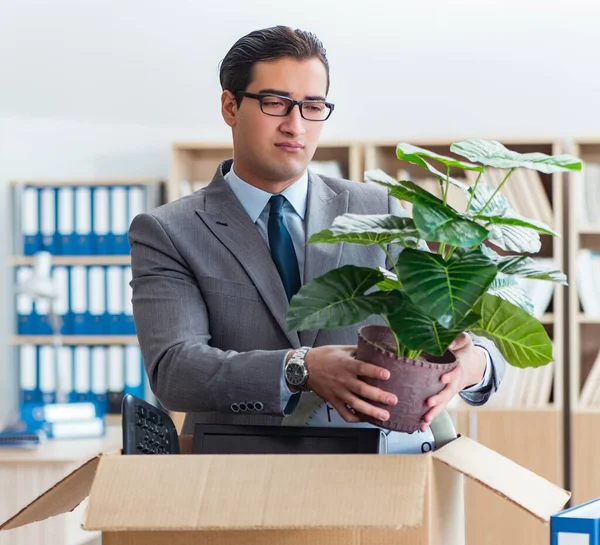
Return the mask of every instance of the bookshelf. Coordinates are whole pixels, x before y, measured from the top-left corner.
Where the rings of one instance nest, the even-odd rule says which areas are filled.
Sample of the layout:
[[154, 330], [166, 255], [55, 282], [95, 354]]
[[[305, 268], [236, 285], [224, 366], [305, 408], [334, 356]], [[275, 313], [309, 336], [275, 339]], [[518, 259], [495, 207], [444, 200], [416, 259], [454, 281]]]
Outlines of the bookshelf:
[[[164, 202], [164, 183], [158, 178], [124, 177], [119, 179], [17, 180], [11, 182], [13, 239], [8, 264], [12, 272], [11, 298], [15, 301], [13, 334], [9, 339], [10, 360], [15, 362], [15, 369], [9, 372], [11, 382], [19, 385], [19, 405], [23, 416], [26, 404], [60, 402], [57, 385], [60, 379], [67, 380], [65, 401], [90, 401], [96, 403], [99, 413], [120, 412], [120, 399], [126, 391], [145, 398], [149, 393], [133, 322], [129, 282], [131, 273], [127, 231], [134, 216]], [[52, 334], [49, 302], [16, 292], [16, 287], [37, 271], [53, 282], [56, 292], [54, 310], [61, 320], [60, 340]], [[50, 257], [41, 268], [40, 252], [48, 252]], [[132, 389], [127, 386], [139, 379], [139, 387]]]
[[[220, 162], [233, 157], [233, 149], [231, 142], [177, 142], [172, 145], [170, 171], [166, 197], [169, 202], [195, 191], [207, 183], [211, 181]], [[338, 164], [342, 177], [357, 181], [363, 181], [363, 157], [361, 144], [356, 142], [332, 142], [320, 142], [312, 161], [320, 162], [330, 168], [332, 161]]]
[[[540, 306], [536, 305], [536, 316], [545, 327], [552, 338], [556, 362], [539, 369], [518, 369], [509, 367], [500, 391], [483, 407], [471, 407], [460, 401], [450, 410], [460, 432], [473, 438], [555, 483], [564, 483], [563, 430], [563, 378], [565, 311], [565, 291], [563, 287], [550, 285], [550, 291], [540, 297]], [[555, 267], [566, 272], [564, 245], [564, 181], [561, 175], [548, 175], [531, 171], [516, 171], [501, 191], [520, 214], [548, 223], [563, 236], [560, 240], [541, 234], [541, 249], [537, 257], [552, 259]], [[466, 485], [467, 542], [492, 545], [510, 542], [518, 544], [547, 542], [547, 529], [526, 517], [515, 507], [498, 501], [489, 491], [467, 480]], [[413, 180], [434, 193], [439, 185], [423, 169], [398, 160], [395, 153], [398, 141], [376, 141], [365, 144], [365, 170], [381, 169], [393, 177]], [[561, 146], [558, 139], [512, 139], [500, 138], [501, 142], [509, 149], [523, 153], [536, 151], [551, 154], [561, 154]], [[463, 138], [430, 140], [406, 139], [409, 143], [446, 156], [453, 156], [449, 149], [451, 143]], [[450, 203], [463, 211], [466, 203], [461, 191], [451, 186], [449, 193]], [[471, 184], [475, 180], [461, 169], [451, 169], [450, 176]], [[485, 176], [482, 180], [494, 186], [499, 181]]]
[[568, 325], [569, 343], [571, 414], [571, 456], [573, 500], [575, 504], [600, 496], [600, 478], [594, 470], [593, 462], [600, 454], [598, 443], [592, 432], [600, 423], [600, 262], [598, 256], [600, 252], [600, 138], [576, 139], [573, 143], [572, 154], [581, 158], [584, 163], [584, 170], [579, 173], [570, 173], [568, 183], [569, 207], [568, 219], [569, 223], [569, 272], [570, 280]]

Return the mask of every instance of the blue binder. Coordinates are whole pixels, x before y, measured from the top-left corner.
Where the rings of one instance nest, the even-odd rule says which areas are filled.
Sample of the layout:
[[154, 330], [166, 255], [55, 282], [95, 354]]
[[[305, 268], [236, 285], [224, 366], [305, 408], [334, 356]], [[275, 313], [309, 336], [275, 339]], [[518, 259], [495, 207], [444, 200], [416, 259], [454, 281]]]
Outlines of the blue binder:
[[106, 272], [106, 276], [107, 308], [109, 324], [109, 329], [108, 333], [112, 335], [119, 335], [123, 334], [123, 329], [122, 325], [124, 321], [124, 282], [123, 278], [124, 272], [122, 266], [108, 266]]
[[57, 254], [57, 245], [58, 241], [57, 228], [57, 188], [51, 187], [42, 187], [40, 194], [40, 212], [41, 249], [49, 252], [53, 254]]
[[91, 388], [91, 355], [89, 346], [76, 346], [74, 349], [74, 383], [75, 397], [78, 402], [93, 402], [93, 396]]
[[21, 229], [23, 241], [23, 251], [24, 255], [33, 255], [40, 250], [40, 218], [39, 189], [31, 186], [27, 186], [23, 188], [21, 196], [21, 210], [19, 211], [21, 216]]
[[[60, 346], [58, 350], [58, 357], [57, 355], [58, 364], [57, 401], [60, 403], [69, 403], [77, 401], [74, 389], [74, 367], [73, 346]], [[64, 399], [60, 399], [58, 389], [63, 397], [64, 395]]]
[[93, 266], [88, 268], [88, 290], [89, 312], [89, 323], [88, 334], [97, 335], [102, 335], [108, 333], [108, 329], [106, 309], [106, 269], [102, 266]]
[[91, 353], [91, 386], [93, 401], [96, 405], [98, 414], [103, 415], [107, 413], [108, 407], [108, 373], [107, 350], [105, 346], [93, 346]]
[[110, 196], [109, 187], [104, 186], [92, 187], [92, 223], [93, 227], [92, 232], [92, 253], [96, 255], [106, 255], [110, 253]]
[[75, 189], [72, 187], [60, 187], [58, 190], [58, 213], [57, 226], [59, 241], [57, 252], [62, 255], [77, 255], [78, 251], [77, 246], [77, 239], [75, 231]]
[[20, 403], [35, 403], [41, 401], [38, 378], [38, 347], [28, 344], [19, 346], [18, 352], [19, 364], [20, 398]]
[[44, 404], [56, 403], [56, 392], [57, 378], [56, 373], [57, 369], [56, 352], [55, 347], [50, 345], [44, 345], [39, 347], [39, 354], [38, 358], [39, 364], [39, 387], [41, 394], [41, 399]]
[[75, 213], [76, 255], [92, 255], [92, 236], [91, 232], [92, 222], [92, 203], [91, 188], [83, 186], [75, 188]]
[[70, 277], [70, 296], [71, 312], [72, 334], [79, 335], [83, 335], [88, 334], [89, 326], [88, 287], [88, 278], [86, 266], [71, 266]]
[[578, 545], [582, 544], [591, 545], [600, 545], [600, 498], [599, 498], [571, 508], [556, 514], [551, 517], [550, 523], [551, 545]]
[[71, 316], [70, 311], [70, 298], [69, 275], [69, 268], [65, 266], [54, 266], [52, 272], [53, 280], [57, 289], [57, 297], [54, 304], [54, 310], [56, 314], [60, 319], [61, 323], [60, 331], [62, 335], [70, 334], [71, 328], [70, 320]]
[[125, 348], [125, 374], [124, 395], [130, 394], [143, 399], [145, 391], [144, 378], [145, 372], [139, 346], [135, 345], [127, 345]]
[[[30, 335], [34, 333], [35, 325], [32, 319], [33, 309], [33, 300], [32, 296], [25, 294], [17, 294], [16, 299], [17, 327], [17, 333], [20, 335]], [[30, 278], [33, 273], [31, 266], [18, 266], [15, 270], [15, 281], [17, 285], [22, 285]]]
[[124, 255], [128, 254], [130, 250], [127, 238], [128, 224], [128, 204], [130, 188], [123, 186], [116, 186], [111, 188], [111, 249], [113, 254]]

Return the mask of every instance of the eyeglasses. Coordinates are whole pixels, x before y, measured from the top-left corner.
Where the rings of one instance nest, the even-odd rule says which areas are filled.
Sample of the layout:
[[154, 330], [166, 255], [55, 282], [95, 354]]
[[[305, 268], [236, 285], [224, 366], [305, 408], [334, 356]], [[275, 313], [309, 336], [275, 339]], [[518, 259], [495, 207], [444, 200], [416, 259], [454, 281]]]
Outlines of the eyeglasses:
[[239, 98], [241, 96], [259, 100], [261, 111], [267, 115], [277, 117], [285, 117], [289, 115], [295, 105], [299, 106], [301, 116], [305, 119], [311, 121], [326, 121], [334, 110], [334, 104], [320, 100], [309, 100], [297, 101], [287, 97], [275, 95], [263, 94], [256, 94], [243, 91], [238, 91], [234, 94]]

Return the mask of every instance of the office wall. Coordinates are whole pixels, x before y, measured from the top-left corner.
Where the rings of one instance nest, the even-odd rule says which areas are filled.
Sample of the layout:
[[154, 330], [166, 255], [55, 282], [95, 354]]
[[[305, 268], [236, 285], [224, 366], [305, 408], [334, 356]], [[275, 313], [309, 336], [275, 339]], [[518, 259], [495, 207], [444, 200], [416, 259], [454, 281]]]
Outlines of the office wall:
[[[597, 106], [600, 84], [597, 57], [600, 4], [586, 0], [505, 0], [499, 3], [476, 0], [393, 0], [294, 2], [231, 0], [222, 3], [205, 0], [0, 0], [0, 265], [10, 250], [6, 181], [16, 178], [61, 178], [130, 175], [166, 176], [170, 143], [176, 139], [219, 140], [229, 136], [219, 113], [218, 62], [238, 37], [255, 28], [281, 23], [315, 31], [327, 47], [333, 77], [330, 96], [337, 109], [324, 131], [324, 138], [410, 138], [440, 136], [546, 136], [599, 135], [600, 110]], [[10, 403], [5, 357], [0, 363], [0, 425]], [[7, 334], [11, 305], [1, 305], [0, 345], [7, 354]], [[4, 266], [0, 266], [2, 301], [10, 298], [10, 282]]]

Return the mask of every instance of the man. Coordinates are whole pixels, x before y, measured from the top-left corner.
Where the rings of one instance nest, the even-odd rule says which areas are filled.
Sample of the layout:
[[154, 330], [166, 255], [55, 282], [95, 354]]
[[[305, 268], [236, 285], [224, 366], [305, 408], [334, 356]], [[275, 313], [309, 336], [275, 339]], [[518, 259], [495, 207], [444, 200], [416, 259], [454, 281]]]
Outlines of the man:
[[[324, 123], [334, 109], [326, 99], [329, 87], [329, 67], [321, 42], [312, 34], [280, 26], [253, 32], [237, 41], [220, 64], [222, 117], [232, 130], [234, 159], [220, 164], [210, 185], [198, 192], [135, 218], [130, 228], [134, 320], [152, 389], [166, 409], [187, 413], [183, 432], [192, 433], [194, 423], [277, 424], [296, 407], [301, 390], [309, 389], [328, 402], [346, 422], [358, 422], [354, 410], [386, 421], [390, 414], [368, 402], [379, 401], [393, 405], [398, 401], [392, 394], [367, 385], [359, 376], [387, 377], [387, 370], [354, 359], [357, 327], [298, 333], [288, 331], [284, 323], [289, 301], [300, 285], [342, 264], [385, 266], [385, 256], [377, 246], [304, 245], [311, 234], [329, 227], [337, 215], [348, 214], [403, 213], [398, 203], [383, 187], [318, 176], [307, 170]], [[483, 404], [498, 387], [506, 363], [490, 341], [476, 338], [477, 347], [466, 333], [454, 342], [460, 364], [443, 378], [445, 390], [428, 400], [429, 411], [423, 424], [424, 429], [458, 392], [471, 404]], [[304, 382], [293, 387], [285, 367], [292, 357], [304, 371]]]

